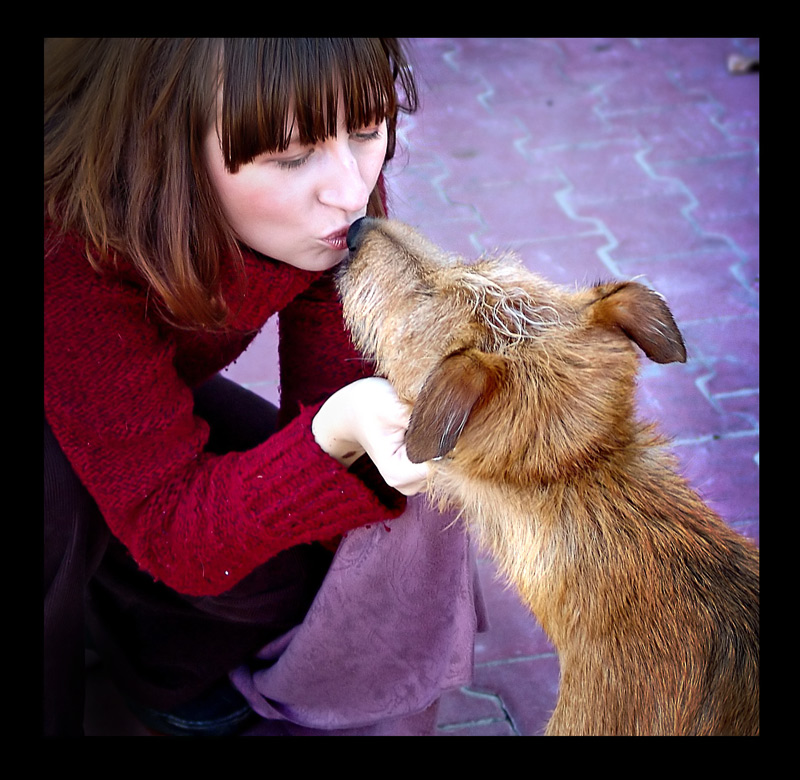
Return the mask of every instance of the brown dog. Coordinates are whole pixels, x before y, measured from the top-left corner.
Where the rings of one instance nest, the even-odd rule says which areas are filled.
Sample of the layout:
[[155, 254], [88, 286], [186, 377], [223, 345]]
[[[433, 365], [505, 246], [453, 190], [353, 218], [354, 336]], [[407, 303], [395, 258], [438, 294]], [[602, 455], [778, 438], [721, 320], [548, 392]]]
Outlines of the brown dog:
[[405, 446], [412, 462], [432, 461], [428, 494], [443, 506], [456, 506], [541, 623], [558, 651], [561, 669], [560, 695], [546, 734], [665, 735], [757, 734], [759, 730], [758, 630], [758, 550], [723, 523], [680, 478], [660, 436], [634, 417], [634, 390], [638, 364], [635, 342], [652, 361], [685, 361], [684, 342], [663, 299], [641, 284], [625, 281], [573, 292], [546, 282], [509, 258], [483, 260], [470, 265], [449, 257], [407, 226], [391, 221], [363, 219], [350, 228], [351, 257], [341, 268], [339, 286], [354, 342], [413, 408]]

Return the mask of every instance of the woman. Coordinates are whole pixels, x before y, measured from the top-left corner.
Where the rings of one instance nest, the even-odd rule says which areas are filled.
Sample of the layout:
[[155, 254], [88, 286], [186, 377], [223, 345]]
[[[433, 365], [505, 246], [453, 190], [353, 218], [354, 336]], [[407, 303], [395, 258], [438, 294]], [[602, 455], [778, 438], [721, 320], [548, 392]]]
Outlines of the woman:
[[[323, 592], [341, 591], [346, 605], [364, 597], [331, 561], [343, 535], [357, 540], [403, 514], [407, 499], [423, 487], [427, 468], [409, 463], [401, 442], [409, 414], [387, 383], [371, 374], [348, 342], [330, 271], [346, 256], [346, 229], [358, 216], [386, 214], [382, 169], [394, 152], [400, 85], [408, 111], [416, 108], [416, 89], [402, 48], [394, 39], [99, 39], [47, 41], [45, 60], [45, 732], [80, 734], [84, 627], [134, 711], [159, 733], [235, 733], [253, 711], [311, 729], [320, 723], [335, 732], [367, 723], [360, 712], [338, 719], [334, 682], [319, 716], [298, 714], [289, 700], [276, 712], [274, 687], [290, 636], [295, 648], [330, 642], [342, 626], [305, 631], [308, 609]], [[243, 351], [271, 315], [279, 314], [281, 393], [280, 410], [216, 374]], [[462, 571], [463, 540], [453, 540], [453, 551], [436, 549]], [[418, 520], [407, 519], [408, 533], [427, 533]], [[349, 618], [368, 634], [366, 613]], [[303, 687], [302, 674], [293, 666], [291, 685]], [[389, 717], [414, 714], [406, 704]]]

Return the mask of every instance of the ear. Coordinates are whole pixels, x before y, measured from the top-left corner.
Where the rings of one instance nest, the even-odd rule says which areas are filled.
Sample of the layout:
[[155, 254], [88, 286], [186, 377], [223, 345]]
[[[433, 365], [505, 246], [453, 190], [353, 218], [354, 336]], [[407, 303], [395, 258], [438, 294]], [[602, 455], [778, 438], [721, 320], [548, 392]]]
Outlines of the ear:
[[682, 336], [663, 297], [644, 285], [634, 282], [625, 282], [618, 284], [606, 285], [595, 288], [602, 296], [592, 304], [592, 316], [595, 324], [605, 327], [618, 327], [645, 352], [648, 358], [658, 363], [686, 362], [686, 350]]
[[443, 456], [452, 450], [463, 430], [475, 405], [490, 394], [497, 385], [504, 365], [502, 358], [472, 349], [464, 350], [445, 357], [427, 378], [413, 409], [405, 440], [408, 457], [413, 463], [419, 463]]

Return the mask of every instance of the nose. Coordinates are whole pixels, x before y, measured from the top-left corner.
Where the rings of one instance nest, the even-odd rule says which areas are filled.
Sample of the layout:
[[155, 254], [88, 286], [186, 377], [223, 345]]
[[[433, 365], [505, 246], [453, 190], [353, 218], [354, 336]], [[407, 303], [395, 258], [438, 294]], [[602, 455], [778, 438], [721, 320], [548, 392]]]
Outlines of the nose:
[[363, 210], [368, 202], [369, 193], [357, 161], [348, 147], [346, 142], [334, 142], [336, 149], [330, 156], [330, 165], [327, 174], [327, 179], [320, 190], [319, 197], [323, 203], [353, 214]]
[[366, 229], [373, 220], [367, 217], [362, 217], [353, 222], [348, 230], [347, 237], [347, 245], [350, 252], [356, 252], [362, 242]]

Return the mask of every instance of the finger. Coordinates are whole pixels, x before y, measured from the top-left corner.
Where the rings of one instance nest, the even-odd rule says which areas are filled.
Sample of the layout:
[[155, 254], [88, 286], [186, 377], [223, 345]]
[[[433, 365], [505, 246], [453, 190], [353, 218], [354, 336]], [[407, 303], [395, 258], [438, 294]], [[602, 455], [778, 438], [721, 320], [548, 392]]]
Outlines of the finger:
[[397, 469], [394, 487], [400, 492], [408, 496], [414, 495], [424, 490], [427, 486], [430, 467], [428, 463], [416, 464], [412, 463], [408, 460], [404, 446], [401, 451], [398, 451], [395, 463], [393, 464]]

